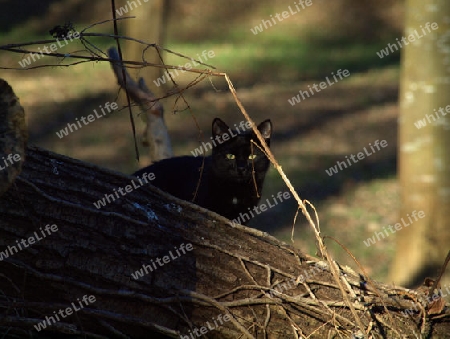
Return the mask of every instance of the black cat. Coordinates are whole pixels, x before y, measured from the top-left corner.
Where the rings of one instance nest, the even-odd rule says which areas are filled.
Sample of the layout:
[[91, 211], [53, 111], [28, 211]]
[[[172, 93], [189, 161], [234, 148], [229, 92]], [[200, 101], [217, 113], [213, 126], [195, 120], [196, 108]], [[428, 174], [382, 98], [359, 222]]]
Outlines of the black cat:
[[[179, 198], [189, 201], [213, 211], [230, 219], [236, 218], [240, 212], [244, 213], [255, 206], [260, 199], [264, 178], [271, 162], [259, 148], [260, 142], [252, 130], [241, 133], [233, 132], [221, 119], [215, 118], [212, 124], [212, 143], [216, 146], [212, 147], [212, 155], [207, 157], [199, 156], [182, 156], [162, 160], [138, 171], [133, 175], [141, 177], [145, 173], [153, 173], [155, 177], [151, 184]], [[257, 127], [269, 146], [272, 129], [271, 120], [266, 120]], [[200, 182], [197, 193], [194, 197], [199, 180]], [[203, 173], [201, 169], [204, 159]], [[256, 144], [251, 144], [252, 139]]]

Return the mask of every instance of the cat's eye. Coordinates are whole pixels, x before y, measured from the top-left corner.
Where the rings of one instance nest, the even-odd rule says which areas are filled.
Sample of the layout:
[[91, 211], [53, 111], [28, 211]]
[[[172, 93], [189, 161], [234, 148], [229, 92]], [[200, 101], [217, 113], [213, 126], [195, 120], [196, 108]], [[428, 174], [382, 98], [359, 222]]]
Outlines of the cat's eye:
[[226, 154], [226, 158], [230, 160], [231, 160], [235, 159], [235, 155], [233, 154]]
[[248, 158], [248, 159], [252, 160], [256, 158], [256, 155], [254, 154], [250, 154]]

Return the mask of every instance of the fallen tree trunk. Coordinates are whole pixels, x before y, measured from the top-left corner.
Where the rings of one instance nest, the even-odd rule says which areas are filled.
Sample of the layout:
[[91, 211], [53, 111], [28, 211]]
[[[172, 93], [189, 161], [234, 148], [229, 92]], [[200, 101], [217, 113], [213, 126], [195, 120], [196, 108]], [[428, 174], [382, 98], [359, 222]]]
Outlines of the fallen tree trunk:
[[[11, 249], [9, 257], [0, 262], [0, 288], [3, 296], [0, 301], [3, 316], [0, 321], [1, 330], [16, 333], [36, 332], [33, 325], [74, 304], [80, 309], [78, 298], [93, 295], [96, 301], [77, 312], [47, 327], [50, 332], [95, 334], [106, 337], [120, 333], [127, 337], [145, 338], [151, 330], [175, 337], [181, 334], [199, 333], [201, 328], [214, 329], [214, 338], [236, 338], [240, 336], [251, 338], [295, 338], [293, 331], [306, 336], [316, 331], [312, 338], [321, 338], [338, 331], [349, 337], [356, 328], [325, 263], [309, 257], [263, 233], [243, 226], [232, 226], [228, 220], [194, 205], [175, 199], [150, 186], [141, 187], [99, 209], [93, 204], [105, 195], [130, 184], [133, 178], [40, 149], [29, 148], [22, 173], [7, 193], [0, 198], [0, 249]], [[380, 297], [370, 288], [363, 288], [359, 277], [348, 272], [343, 277], [354, 290], [353, 302], [365, 324], [381, 337], [398, 338], [393, 329], [409, 337], [421, 331], [412, 317], [406, 317], [400, 312], [413, 306], [405, 298], [409, 291], [378, 285]], [[433, 329], [450, 328], [449, 317], [437, 319]], [[150, 265], [138, 280], [133, 277], [144, 265]], [[45, 225], [57, 225], [57, 232], [46, 232]], [[22, 240], [34, 237], [36, 242], [25, 247]], [[389, 309], [389, 314], [383, 311], [383, 301]], [[222, 320], [225, 315], [232, 318], [228, 321]]]
[[12, 337], [22, 337], [45, 333], [77, 334], [95, 338], [157, 338], [156, 333], [171, 337], [194, 338], [204, 335], [211, 338], [331, 338], [335, 337], [412, 338], [424, 337], [443, 338], [450, 332], [450, 312], [442, 307], [436, 312], [435, 304], [423, 302], [426, 293], [378, 284], [372, 286], [348, 269], [341, 268], [341, 279], [349, 291], [348, 295], [365, 328], [359, 329], [325, 261], [312, 258], [260, 231], [238, 225], [212, 212], [170, 196], [149, 185], [144, 186], [135, 178], [34, 147], [28, 147], [21, 174], [0, 198], [0, 333]]

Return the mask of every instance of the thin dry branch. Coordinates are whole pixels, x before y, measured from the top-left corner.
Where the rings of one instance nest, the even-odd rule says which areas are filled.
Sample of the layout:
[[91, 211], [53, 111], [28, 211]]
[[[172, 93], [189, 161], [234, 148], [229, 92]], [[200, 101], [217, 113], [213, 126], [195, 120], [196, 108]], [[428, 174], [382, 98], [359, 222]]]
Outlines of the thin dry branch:
[[323, 258], [325, 258], [328, 262], [335, 280], [338, 285], [344, 299], [351, 311], [360, 330], [364, 331], [365, 327], [349, 299], [347, 294], [341, 282], [339, 275], [339, 269], [324, 245], [320, 232], [316, 226], [303, 202], [295, 190], [293, 186], [276, 160], [267, 144], [257, 128], [255, 122], [251, 119], [238, 97], [235, 89], [230, 79], [226, 73], [222, 73], [228, 84], [230, 90], [237, 104], [245, 118], [250, 122], [253, 130], [262, 145], [267, 156], [281, 176], [284, 181], [296, 200], [299, 206], [313, 230], [319, 246], [319, 250]]
[[[0, 46], [0, 50], [22, 54], [39, 54], [51, 57], [66, 59], [80, 59], [83, 61], [101, 61], [112, 62], [113, 60], [95, 55], [88, 51], [88, 55], [80, 55], [78, 51], [66, 53], [52, 52], [42, 54], [41, 50], [35, 50], [25, 49], [22, 47], [35, 45], [42, 46], [49, 44], [56, 43], [58, 39], [47, 39], [29, 42], [8, 44]], [[149, 43], [138, 39], [116, 34], [94, 33], [85, 33], [84, 30], [80, 34], [79, 41], [87, 41], [86, 37], [98, 37], [116, 40], [123, 40], [132, 41], [143, 45], [147, 48], [157, 48], [158, 50], [166, 52], [215, 70], [215, 67], [190, 57], [163, 47], [153, 43]], [[173, 69], [202, 74], [212, 74], [214, 73], [210, 70], [191, 68], [188, 69], [182, 66], [175, 66], [162, 63], [161, 64], [149, 63], [145, 61], [122, 60], [121, 63], [126, 66], [140, 68], [149, 66], [167, 69]], [[25, 67], [7, 67], [1, 66], [0, 69], [21, 70], [26, 70], [41, 67], [68, 66], [75, 64], [71, 63], [69, 64], [49, 64]], [[113, 20], [107, 20], [104, 22], [115, 21]]]

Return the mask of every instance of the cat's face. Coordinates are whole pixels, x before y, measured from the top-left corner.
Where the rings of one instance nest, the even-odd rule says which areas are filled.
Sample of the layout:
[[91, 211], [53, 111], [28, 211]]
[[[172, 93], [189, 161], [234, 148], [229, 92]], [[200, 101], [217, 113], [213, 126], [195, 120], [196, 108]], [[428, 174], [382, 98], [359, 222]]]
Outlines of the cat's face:
[[[217, 146], [213, 148], [212, 155], [212, 169], [216, 175], [222, 178], [237, 182], [250, 182], [253, 178], [252, 174], [255, 170], [255, 179], [263, 178], [269, 166], [270, 162], [260, 148], [260, 143], [253, 131], [250, 130], [246, 132], [231, 130], [221, 119], [217, 118], [213, 120], [212, 129], [212, 137], [216, 142]], [[270, 138], [272, 130], [272, 125], [270, 120], [265, 120], [257, 127], [266, 142], [270, 147]], [[251, 140], [255, 141], [252, 144]]]

